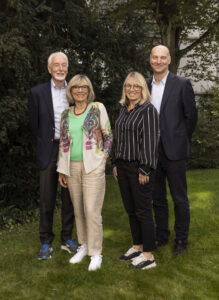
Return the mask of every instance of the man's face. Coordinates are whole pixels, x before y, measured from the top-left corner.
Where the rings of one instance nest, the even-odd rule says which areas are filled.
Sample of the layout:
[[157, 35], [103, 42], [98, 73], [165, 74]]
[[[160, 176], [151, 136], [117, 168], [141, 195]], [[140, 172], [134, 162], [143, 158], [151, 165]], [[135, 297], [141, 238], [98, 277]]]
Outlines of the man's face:
[[53, 56], [51, 63], [48, 67], [48, 70], [52, 77], [55, 83], [56, 82], [61, 82], [65, 81], [68, 71], [68, 67], [66, 58], [63, 55], [57, 54]]
[[150, 57], [150, 63], [154, 73], [157, 74], [163, 74], [167, 73], [171, 59], [167, 48], [162, 46], [158, 46], [153, 49], [151, 54]]

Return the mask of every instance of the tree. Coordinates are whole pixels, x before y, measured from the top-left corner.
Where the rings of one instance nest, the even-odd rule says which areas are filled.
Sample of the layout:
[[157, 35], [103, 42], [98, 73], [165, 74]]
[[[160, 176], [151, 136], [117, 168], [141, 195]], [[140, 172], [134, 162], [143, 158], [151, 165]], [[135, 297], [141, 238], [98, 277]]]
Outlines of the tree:
[[[219, 59], [214, 55], [217, 52], [218, 44], [212, 41], [219, 41], [219, 5], [217, 0], [181, 0], [177, 1], [173, 0], [128, 0], [124, 1], [111, 1], [111, 5], [107, 6], [105, 2], [102, 2], [101, 15], [111, 17], [117, 24], [123, 23], [130, 14], [147, 15], [146, 24], [151, 24], [149, 31], [144, 31], [152, 45], [160, 43], [166, 45], [170, 50], [172, 60], [170, 68], [172, 72], [176, 73], [179, 66], [180, 59], [185, 56], [192, 55], [193, 61], [193, 65], [189, 64], [191, 74], [197, 74], [197, 70], [205, 70], [209, 66], [209, 62], [212, 63], [212, 59]], [[193, 57], [201, 59], [195, 62]], [[97, 1], [90, 1], [93, 5]], [[195, 37], [193, 33], [199, 33]]]

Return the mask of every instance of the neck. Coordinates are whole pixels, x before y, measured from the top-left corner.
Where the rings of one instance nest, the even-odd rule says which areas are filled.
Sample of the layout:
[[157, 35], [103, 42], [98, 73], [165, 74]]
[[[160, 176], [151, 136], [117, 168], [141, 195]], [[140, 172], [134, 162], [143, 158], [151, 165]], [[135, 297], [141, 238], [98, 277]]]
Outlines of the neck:
[[129, 110], [133, 109], [138, 102], [140, 102], [139, 98], [138, 100], [130, 101], [128, 107]]
[[87, 105], [87, 101], [83, 101], [81, 102], [75, 101], [75, 107], [79, 110], [80, 110], [84, 109]]
[[65, 86], [65, 80], [59, 81], [53, 78], [52, 79], [53, 81], [57, 87], [61, 89], [62, 88]]
[[152, 74], [154, 75], [154, 78], [156, 83], [160, 83], [161, 80], [167, 75], [168, 71], [168, 70], [164, 73], [156, 73]]

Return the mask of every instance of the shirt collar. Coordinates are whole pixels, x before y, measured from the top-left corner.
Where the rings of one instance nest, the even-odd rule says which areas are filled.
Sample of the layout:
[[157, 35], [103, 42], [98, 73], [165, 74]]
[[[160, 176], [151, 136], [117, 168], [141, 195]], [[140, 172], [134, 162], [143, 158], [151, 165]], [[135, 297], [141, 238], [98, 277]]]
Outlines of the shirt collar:
[[[161, 83], [165, 86], [168, 74], [169, 74], [169, 70], [166, 75], [160, 82]], [[156, 82], [154, 76], [153, 76], [152, 80], [151, 85], [156, 84]]]
[[[58, 88], [52, 78], [51, 81], [51, 85], [53, 88], [58, 89]], [[67, 87], [67, 81], [65, 81], [65, 83], [63, 87], [61, 88], [64, 89]]]

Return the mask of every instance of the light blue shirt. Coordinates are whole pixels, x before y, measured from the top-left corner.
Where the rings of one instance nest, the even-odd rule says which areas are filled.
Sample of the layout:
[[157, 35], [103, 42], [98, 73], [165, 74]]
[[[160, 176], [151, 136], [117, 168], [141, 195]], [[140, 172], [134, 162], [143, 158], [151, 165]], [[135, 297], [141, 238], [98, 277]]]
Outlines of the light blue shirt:
[[60, 126], [61, 114], [65, 108], [69, 107], [69, 104], [66, 97], [66, 90], [67, 82], [65, 82], [65, 85], [61, 89], [57, 87], [52, 79], [51, 80], [51, 87], [53, 106], [54, 112], [55, 130], [55, 139], [59, 139], [60, 137]]
[[166, 82], [167, 77], [169, 72], [168, 72], [165, 77], [161, 80], [159, 84], [156, 83], [154, 76], [153, 77], [152, 84], [151, 82], [152, 88], [151, 92], [152, 102], [150, 102], [154, 105], [160, 115], [160, 109], [163, 95]]

